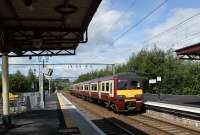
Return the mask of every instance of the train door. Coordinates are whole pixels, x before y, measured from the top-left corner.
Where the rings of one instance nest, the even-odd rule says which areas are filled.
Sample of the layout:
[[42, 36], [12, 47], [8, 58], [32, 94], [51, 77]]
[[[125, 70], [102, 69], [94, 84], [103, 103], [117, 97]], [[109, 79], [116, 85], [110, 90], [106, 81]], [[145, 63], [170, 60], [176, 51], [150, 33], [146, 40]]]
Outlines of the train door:
[[99, 80], [98, 85], [98, 89], [99, 99], [101, 99], [101, 82]]
[[89, 88], [88, 93], [89, 91], [89, 97], [91, 97], [91, 93], [92, 87], [90, 82], [89, 84]]
[[109, 95], [110, 97], [114, 97], [114, 81], [112, 80], [110, 81], [109, 82]]

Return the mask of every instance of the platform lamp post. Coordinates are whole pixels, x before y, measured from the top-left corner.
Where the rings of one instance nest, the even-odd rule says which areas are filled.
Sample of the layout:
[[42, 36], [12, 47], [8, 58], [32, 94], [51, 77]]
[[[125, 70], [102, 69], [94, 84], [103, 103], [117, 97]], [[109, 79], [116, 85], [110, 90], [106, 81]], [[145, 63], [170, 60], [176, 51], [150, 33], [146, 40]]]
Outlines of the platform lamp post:
[[40, 56], [42, 57], [39, 56], [38, 58], [40, 63], [41, 61], [42, 63], [42, 70], [40, 64], [39, 66], [39, 85], [40, 99], [40, 108], [44, 109], [45, 105], [45, 101], [44, 86], [44, 65], [45, 61], [48, 62], [49, 58], [50, 57], [44, 57]]
[[114, 76], [116, 71], [115, 70], [115, 64], [112, 64], [112, 73]]
[[161, 91], [159, 85], [160, 87], [161, 80], [161, 76], [157, 76], [156, 81], [157, 79], [157, 83], [158, 93], [158, 97], [160, 101], [161, 99]]
[[51, 78], [53, 71], [53, 69], [49, 68], [47, 73], [45, 73], [46, 76], [49, 82], [49, 91], [48, 92], [50, 97], [51, 91], [51, 79], [53, 78]]
[[51, 78], [49, 78], [49, 97], [51, 94]]

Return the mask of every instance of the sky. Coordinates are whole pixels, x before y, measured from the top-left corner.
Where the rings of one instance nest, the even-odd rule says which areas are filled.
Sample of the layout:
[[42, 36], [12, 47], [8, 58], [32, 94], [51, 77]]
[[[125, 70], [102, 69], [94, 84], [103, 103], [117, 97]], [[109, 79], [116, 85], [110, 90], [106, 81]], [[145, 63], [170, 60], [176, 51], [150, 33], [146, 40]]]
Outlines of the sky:
[[[181, 22], [190, 17], [200, 13], [200, 0], [168, 0], [166, 4], [160, 8], [136, 27], [129, 29], [136, 24], [145, 16], [165, 0], [102, 0], [102, 1], [89, 26], [89, 39], [87, 44], [79, 44], [75, 56], [58, 56], [50, 57], [48, 63], [108, 63], [115, 64], [126, 63], [131, 55], [137, 54], [142, 48], [151, 49], [155, 46], [163, 50], [173, 49], [173, 50], [199, 42], [200, 30], [200, 15], [198, 15], [187, 22], [174, 29], [168, 31], [158, 36], [154, 36]], [[53, 75], [57, 77], [76, 77], [83, 73], [102, 68], [106, 66], [79, 67], [59, 66], [49, 66], [54, 69]], [[24, 58], [9, 58], [9, 63], [38, 63], [38, 58], [36, 56], [31, 60]], [[38, 70], [38, 66], [25, 67], [19, 66], [10, 66], [10, 73], [14, 73], [18, 70], [27, 75], [29, 68]], [[124, 32], [130, 29], [125, 35], [121, 36]]]

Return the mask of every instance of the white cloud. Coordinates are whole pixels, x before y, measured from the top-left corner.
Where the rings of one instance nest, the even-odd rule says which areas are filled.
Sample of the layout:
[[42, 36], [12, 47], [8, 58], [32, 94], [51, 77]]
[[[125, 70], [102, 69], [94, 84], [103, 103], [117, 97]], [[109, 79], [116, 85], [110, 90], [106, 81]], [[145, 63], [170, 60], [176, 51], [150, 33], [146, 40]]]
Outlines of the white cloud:
[[113, 31], [117, 31], [123, 28], [128, 24], [131, 22], [129, 20], [131, 15], [133, 15], [132, 11], [128, 13], [124, 16], [122, 16], [124, 12], [119, 10], [112, 9], [110, 6], [111, 6], [110, 1], [103, 1], [103, 2], [98, 11], [91, 22], [91, 23], [89, 27], [89, 40], [87, 45], [96, 45], [94, 46], [101, 45], [108, 45], [112, 43], [113, 39]]
[[[155, 45], [160, 48], [163, 49], [170, 49], [168, 48], [176, 49], [193, 44], [194, 43], [199, 42], [199, 40], [197, 36], [199, 35], [198, 32], [200, 32], [200, 15], [192, 19], [186, 23], [175, 29], [168, 31], [160, 36], [157, 37], [146, 43], [149, 48], [151, 48]], [[165, 22], [146, 31], [146, 35], [147, 39], [148, 39], [166, 30], [184, 20], [198, 13], [200, 13], [200, 9], [186, 8], [180, 8], [172, 10], [172, 16], [168, 17]]]

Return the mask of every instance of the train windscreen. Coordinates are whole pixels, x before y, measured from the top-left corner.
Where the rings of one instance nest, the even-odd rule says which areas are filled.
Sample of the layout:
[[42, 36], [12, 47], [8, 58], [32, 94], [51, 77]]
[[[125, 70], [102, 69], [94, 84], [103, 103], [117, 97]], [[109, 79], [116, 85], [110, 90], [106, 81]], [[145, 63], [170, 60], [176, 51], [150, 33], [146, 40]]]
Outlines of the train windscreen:
[[117, 86], [119, 91], [120, 90], [133, 89], [140, 88], [140, 84], [139, 81], [131, 80], [118, 80]]

